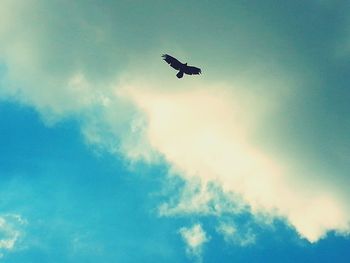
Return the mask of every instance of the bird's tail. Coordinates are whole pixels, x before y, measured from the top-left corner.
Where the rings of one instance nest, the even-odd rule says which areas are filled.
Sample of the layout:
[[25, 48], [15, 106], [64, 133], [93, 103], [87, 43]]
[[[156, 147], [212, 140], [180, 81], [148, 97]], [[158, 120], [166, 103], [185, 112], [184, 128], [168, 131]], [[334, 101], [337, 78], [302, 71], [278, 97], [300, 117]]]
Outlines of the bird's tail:
[[181, 71], [179, 71], [176, 76], [179, 78], [182, 78], [183, 76], [183, 72]]

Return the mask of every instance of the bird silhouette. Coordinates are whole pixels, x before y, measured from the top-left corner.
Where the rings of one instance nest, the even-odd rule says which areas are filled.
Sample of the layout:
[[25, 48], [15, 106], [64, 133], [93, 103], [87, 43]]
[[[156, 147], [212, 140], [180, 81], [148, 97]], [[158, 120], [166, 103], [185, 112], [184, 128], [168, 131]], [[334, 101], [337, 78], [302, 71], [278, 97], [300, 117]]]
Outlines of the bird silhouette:
[[164, 60], [173, 68], [180, 71], [175, 75], [179, 78], [182, 78], [184, 74], [191, 75], [196, 75], [201, 74], [201, 69], [193, 66], [188, 66], [187, 63], [181, 63], [180, 61], [173, 57], [167, 54], [163, 54], [165, 55], [162, 55], [163, 59]]

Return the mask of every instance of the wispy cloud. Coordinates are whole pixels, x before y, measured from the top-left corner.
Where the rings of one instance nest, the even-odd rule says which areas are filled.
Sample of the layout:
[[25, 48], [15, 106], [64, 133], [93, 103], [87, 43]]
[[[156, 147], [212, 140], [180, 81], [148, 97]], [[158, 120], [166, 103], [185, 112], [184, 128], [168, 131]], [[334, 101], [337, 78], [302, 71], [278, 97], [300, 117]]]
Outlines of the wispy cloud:
[[201, 225], [202, 224], [195, 224], [191, 227], [182, 227], [179, 231], [179, 232], [183, 239], [187, 247], [186, 250], [189, 255], [194, 256], [198, 259], [202, 258], [201, 257], [202, 252], [202, 248], [205, 243], [209, 241], [210, 238], [209, 238], [204, 230]]
[[5, 215], [0, 215], [0, 257], [3, 257], [5, 253], [9, 252], [15, 249], [17, 244], [19, 240], [23, 234], [22, 227], [23, 225], [27, 224], [26, 220], [21, 217], [20, 215], [16, 214], [3, 214]]
[[[228, 243], [235, 245], [244, 246], [248, 246], [254, 244], [256, 241], [256, 235], [251, 228], [242, 226], [236, 226], [234, 223], [230, 222], [220, 222], [216, 229], [217, 232], [223, 236], [224, 240]], [[239, 229], [242, 228], [244, 229]]]
[[[188, 180], [184, 186], [176, 186], [176, 194], [170, 196], [168, 200], [159, 206], [159, 215], [162, 216], [191, 215], [193, 214], [209, 216], [219, 216], [225, 213], [238, 214], [248, 210], [244, 203], [240, 198], [240, 197], [231, 193], [223, 193], [221, 185], [217, 185], [211, 182], [209, 183], [203, 183], [197, 180], [195, 181]], [[170, 177], [168, 183], [170, 183]]]

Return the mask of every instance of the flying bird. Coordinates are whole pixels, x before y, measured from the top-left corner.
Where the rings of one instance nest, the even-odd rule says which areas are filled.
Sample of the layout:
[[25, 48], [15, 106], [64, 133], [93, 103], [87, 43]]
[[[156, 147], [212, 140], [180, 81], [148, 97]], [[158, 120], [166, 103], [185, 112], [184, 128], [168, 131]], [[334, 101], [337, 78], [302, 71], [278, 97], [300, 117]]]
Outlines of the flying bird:
[[201, 69], [193, 66], [188, 66], [186, 62], [185, 65], [175, 58], [167, 54], [163, 54], [165, 55], [162, 55], [163, 59], [164, 60], [173, 68], [180, 71], [175, 75], [179, 78], [182, 78], [184, 74], [192, 75], [196, 75], [201, 74]]

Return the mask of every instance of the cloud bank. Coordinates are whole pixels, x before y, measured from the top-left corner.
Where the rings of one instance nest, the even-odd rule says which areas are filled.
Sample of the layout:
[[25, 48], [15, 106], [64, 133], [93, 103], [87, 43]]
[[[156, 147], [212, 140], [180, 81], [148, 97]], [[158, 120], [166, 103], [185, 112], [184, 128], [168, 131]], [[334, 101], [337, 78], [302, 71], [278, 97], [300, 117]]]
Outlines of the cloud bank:
[[[157, 91], [148, 90], [144, 92], [139, 89], [132, 95], [136, 103], [147, 116], [148, 122], [146, 133], [151, 146], [163, 155], [177, 173], [190, 181], [195, 177], [199, 177], [204, 185], [210, 182], [215, 182], [222, 187], [223, 192], [238, 194], [250, 208], [254, 214], [266, 214], [287, 219], [301, 235], [311, 241], [316, 241], [330, 229], [335, 229], [345, 233], [348, 231], [349, 212], [347, 208], [347, 204], [327, 189], [310, 189], [307, 180], [293, 181], [294, 177], [279, 162], [278, 158], [274, 158], [254, 147], [249, 136], [252, 132], [250, 125], [245, 123], [251, 109], [245, 109], [241, 100], [235, 101], [235, 94], [228, 93], [226, 89], [204, 87], [203, 89], [168, 92], [164, 93]], [[200, 201], [207, 202], [211, 199], [206, 191], [198, 196]]]
[[[164, 215], [199, 213], [211, 213], [217, 216], [224, 212], [235, 213], [244, 208], [249, 210], [253, 215], [283, 219], [303, 237], [314, 243], [332, 230], [346, 235], [350, 229], [349, 192], [329, 176], [321, 176], [315, 165], [298, 156], [291, 161], [277, 150], [268, 149], [260, 143], [268, 123], [273, 123], [275, 114], [292, 100], [299, 100], [301, 90], [298, 86], [307, 83], [304, 78], [289, 67], [280, 69], [278, 64], [264, 60], [274, 53], [264, 48], [257, 51], [263, 58], [247, 66], [228, 65], [226, 61], [211, 67], [217, 56], [209, 53], [210, 59], [203, 59], [204, 73], [202, 79], [188, 78], [178, 82], [158, 57], [162, 52], [163, 44], [153, 47], [146, 43], [142, 47], [126, 42], [131, 33], [118, 23], [126, 23], [129, 29], [135, 29], [134, 22], [126, 22], [117, 16], [109, 16], [112, 9], [122, 16], [123, 8], [119, 9], [108, 2], [105, 7], [97, 11], [88, 4], [63, 2], [25, 1], [4, 1], [0, 19], [0, 57], [7, 70], [0, 89], [0, 96], [36, 108], [48, 124], [67, 118], [74, 118], [80, 123], [82, 132], [89, 143], [123, 156], [131, 161], [144, 161], [151, 164], [165, 160], [170, 167], [171, 173], [180, 176], [190, 185], [199, 185], [195, 193], [183, 194], [178, 203], [161, 205], [160, 213]], [[219, 77], [205, 76], [206, 72], [214, 72], [218, 67], [234, 69], [235, 74], [223, 77], [223, 73], [218, 73]], [[150, 36], [145, 33], [153, 26], [153, 21], [143, 24], [143, 39], [157, 39], [161, 42], [158, 31]], [[284, 49], [283, 41], [274, 43], [279, 37], [265, 38]], [[172, 45], [172, 49], [180, 54], [186, 54], [181, 47]], [[249, 40], [251, 36], [243, 28], [237, 31]], [[284, 149], [284, 144], [276, 144], [274, 149]], [[207, 43], [215, 45], [220, 45], [207, 38]], [[264, 35], [264, 27], [256, 36]], [[194, 50], [193, 60], [199, 60]], [[242, 18], [241, 24], [246, 26], [246, 21]], [[220, 229], [227, 234], [228, 228]], [[214, 191], [209, 185], [217, 186]], [[189, 51], [194, 48], [188, 44]]]

